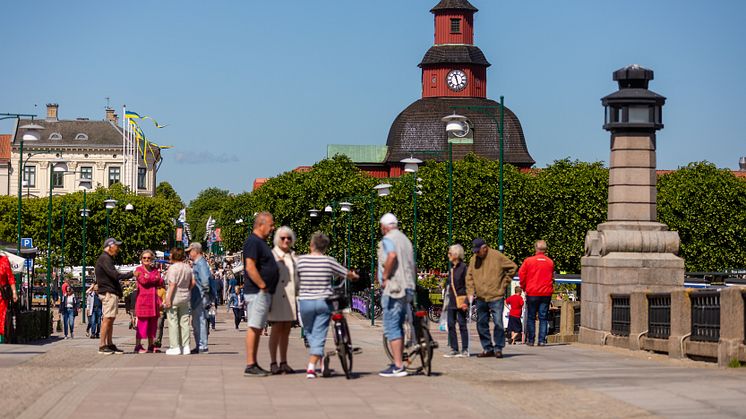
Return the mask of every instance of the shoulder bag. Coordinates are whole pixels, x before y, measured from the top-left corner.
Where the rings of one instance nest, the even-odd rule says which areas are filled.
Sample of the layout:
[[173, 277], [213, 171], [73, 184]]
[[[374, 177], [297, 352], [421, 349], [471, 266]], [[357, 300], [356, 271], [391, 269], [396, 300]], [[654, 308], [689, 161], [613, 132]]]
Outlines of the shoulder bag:
[[454, 293], [456, 305], [456, 308], [459, 309], [464, 305], [467, 305], [467, 298], [465, 295], [461, 296], [457, 294], [457, 292], [455, 288], [453, 272], [452, 268], [450, 274], [450, 279], [451, 287]]

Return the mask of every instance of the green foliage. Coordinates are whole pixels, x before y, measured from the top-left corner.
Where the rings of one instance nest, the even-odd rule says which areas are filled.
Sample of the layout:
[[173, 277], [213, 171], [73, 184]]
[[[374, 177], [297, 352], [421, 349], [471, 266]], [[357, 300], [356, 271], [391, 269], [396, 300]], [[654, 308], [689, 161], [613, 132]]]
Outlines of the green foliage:
[[717, 169], [714, 165], [706, 162], [690, 163], [683, 168], [661, 177], [658, 183], [658, 213], [659, 221], [678, 231], [681, 239], [680, 257], [684, 257], [687, 271], [720, 271], [732, 269], [743, 269], [746, 262], [746, 182], [726, 170]]
[[[83, 232], [85, 231], [86, 241], [85, 263], [91, 267], [100, 252], [106, 233], [107, 212], [103, 201], [110, 198], [117, 200], [117, 205], [110, 213], [109, 226], [109, 235], [123, 240], [120, 262], [129, 263], [135, 262], [140, 251], [146, 248], [161, 249], [165, 247], [162, 242], [171, 240], [173, 232], [172, 218], [177, 217], [178, 208], [161, 197], [152, 197], [139, 196], [128, 192], [119, 184], [108, 189], [100, 188], [85, 194], [86, 208], [90, 210], [90, 216], [85, 220], [86, 226], [85, 230], [80, 212], [83, 207], [84, 193], [80, 192], [53, 197], [51, 209], [51, 248], [52, 262], [54, 267], [63, 265], [63, 256], [65, 266], [80, 265], [83, 261]], [[48, 248], [49, 198], [23, 198], [22, 219], [23, 237], [31, 237], [43, 255]], [[16, 197], [5, 196], [0, 198], [0, 240], [15, 243], [17, 239], [17, 208], [18, 202]], [[125, 207], [128, 203], [133, 205], [134, 211], [126, 211]], [[64, 219], [64, 249], [63, 244], [63, 217]], [[46, 260], [42, 259], [38, 261], [46, 265]]]
[[[359, 171], [347, 157], [337, 156], [317, 163], [309, 173], [288, 172], [272, 179], [256, 191], [224, 198], [218, 221], [228, 250], [239, 250], [248, 233], [249, 225], [234, 223], [239, 219], [249, 219], [254, 212], [267, 210], [274, 214], [276, 225], [289, 225], [298, 235], [297, 251], [307, 252], [310, 235], [318, 229], [332, 236], [331, 254], [344, 261], [346, 225], [350, 221], [350, 267], [367, 268], [370, 263], [370, 198], [373, 186], [382, 181]], [[547, 241], [558, 271], [579, 272], [586, 231], [592, 230], [606, 219], [608, 188], [608, 170], [599, 162], [589, 163], [563, 159], [537, 172], [521, 172], [511, 165], [504, 166], [504, 237], [506, 254], [518, 263], [533, 253], [533, 243], [540, 238]], [[746, 253], [746, 182], [707, 163], [696, 163], [659, 179], [658, 209], [660, 220], [679, 232], [682, 240], [682, 255], [686, 260], [688, 270], [719, 270], [743, 267]], [[468, 154], [462, 161], [453, 162], [453, 242], [463, 244], [468, 260], [471, 240], [480, 236], [496, 248], [498, 241], [499, 199], [499, 163]], [[446, 269], [448, 238], [448, 164], [430, 161], [422, 165], [417, 175], [421, 180], [423, 194], [418, 197], [417, 232], [418, 263], [421, 269]], [[413, 188], [416, 177], [405, 175], [399, 179], [387, 180], [394, 184], [390, 196], [374, 200], [374, 241], [380, 240], [377, 221], [384, 212], [392, 212], [398, 217], [402, 231], [414, 240]], [[314, 221], [309, 216], [309, 209], [323, 210], [326, 205], [349, 199], [355, 204], [351, 213], [345, 214], [336, 209], [334, 219], [327, 213]]]
[[209, 217], [217, 218], [218, 214], [221, 212], [226, 202], [230, 202], [229, 197], [229, 191], [216, 188], [209, 188], [202, 191], [195, 199], [190, 202], [187, 212], [187, 220], [190, 226], [192, 241], [203, 241], [206, 231], [206, 223]]

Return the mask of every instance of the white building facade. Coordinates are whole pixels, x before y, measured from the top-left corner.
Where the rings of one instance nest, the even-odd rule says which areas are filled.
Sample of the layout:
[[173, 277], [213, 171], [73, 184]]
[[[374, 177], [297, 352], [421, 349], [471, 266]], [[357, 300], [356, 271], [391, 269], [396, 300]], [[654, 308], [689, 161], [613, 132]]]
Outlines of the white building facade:
[[[123, 133], [113, 109], [107, 109], [105, 119], [101, 120], [90, 120], [83, 118], [72, 120], [62, 120], [58, 118], [58, 104], [48, 104], [45, 120], [20, 120], [15, 127], [11, 147], [10, 172], [8, 178], [8, 195], [18, 195], [18, 175], [22, 173], [22, 193], [24, 197], [39, 197], [48, 196], [51, 186], [54, 196], [78, 191], [82, 183], [86, 183], [94, 189], [98, 187], [109, 187], [116, 183], [123, 183], [139, 195], [154, 196], [158, 172], [161, 161], [160, 150], [155, 148], [140, 156], [137, 163], [137, 177], [133, 184], [126, 184], [124, 177], [126, 161], [123, 160]], [[21, 127], [32, 124], [37, 125], [44, 129], [30, 131]], [[20, 161], [21, 141], [23, 149], [23, 161]]]

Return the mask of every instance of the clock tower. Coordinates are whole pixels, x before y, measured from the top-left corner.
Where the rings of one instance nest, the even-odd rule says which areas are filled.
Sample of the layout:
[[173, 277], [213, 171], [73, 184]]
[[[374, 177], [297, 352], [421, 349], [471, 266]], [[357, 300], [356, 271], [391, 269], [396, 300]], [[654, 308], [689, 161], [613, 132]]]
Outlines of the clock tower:
[[491, 117], [467, 107], [498, 110], [500, 105], [487, 97], [487, 70], [490, 65], [480, 48], [474, 45], [474, 33], [475, 15], [479, 10], [467, 0], [441, 0], [429, 11], [434, 15], [435, 29], [434, 43], [425, 54], [419, 65], [422, 72], [422, 96], [399, 114], [392, 124], [389, 132], [384, 163], [390, 168], [388, 176], [398, 176], [403, 158], [416, 157], [422, 160], [448, 160], [449, 140], [442, 119], [456, 111], [467, 118], [470, 128], [469, 137], [458, 143], [452, 143], [452, 155], [456, 161], [471, 153], [493, 160], [498, 160], [504, 151], [504, 161], [520, 168], [530, 168], [535, 162], [527, 150], [524, 134], [518, 117], [508, 108], [504, 108], [504, 133], [503, 150], [501, 150], [499, 129]]
[[474, 45], [474, 15], [478, 10], [466, 0], [443, 0], [431, 10], [435, 17], [435, 43], [427, 52], [419, 66], [422, 70], [422, 97], [477, 97], [486, 98], [486, 71], [490, 64], [480, 49]]

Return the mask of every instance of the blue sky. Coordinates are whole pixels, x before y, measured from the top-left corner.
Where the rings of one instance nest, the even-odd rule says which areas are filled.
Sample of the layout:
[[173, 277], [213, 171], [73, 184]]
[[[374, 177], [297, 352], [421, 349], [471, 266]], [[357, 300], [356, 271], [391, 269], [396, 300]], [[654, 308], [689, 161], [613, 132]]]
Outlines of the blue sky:
[[[159, 178], [170, 182], [187, 201], [204, 188], [215, 186], [238, 192], [249, 190], [255, 177], [267, 177], [324, 159], [328, 143], [385, 144], [390, 124], [401, 110], [420, 97], [420, 69], [416, 66], [433, 42], [433, 17], [428, 11], [438, 0], [343, 0], [203, 1], [181, 0], [111, 2], [87, 1], [30, 1], [4, 3], [0, 28], [2, 67], [0, 74], [0, 112], [43, 113], [46, 102], [60, 103], [60, 118], [103, 118], [107, 96], [120, 114], [122, 105], [141, 114], [150, 115], [169, 127], [158, 130], [145, 125], [147, 134], [156, 142], [176, 146], [166, 152]], [[608, 134], [601, 129], [603, 114], [599, 99], [616, 89], [610, 73], [633, 62], [656, 70], [651, 89], [669, 98], [664, 110], [665, 129], [658, 136], [658, 167], [668, 169], [705, 159], [722, 167], [737, 168], [738, 157], [746, 155], [746, 137], [743, 127], [746, 91], [746, 1], [623, 0], [530, 0], [524, 1], [472, 0], [481, 11], [476, 15], [476, 42], [493, 65], [488, 71], [488, 95], [496, 100], [501, 94], [522, 123], [530, 152], [540, 168], [563, 157], [592, 161], [608, 159]], [[11, 124], [2, 122], [0, 133], [10, 133]]]

